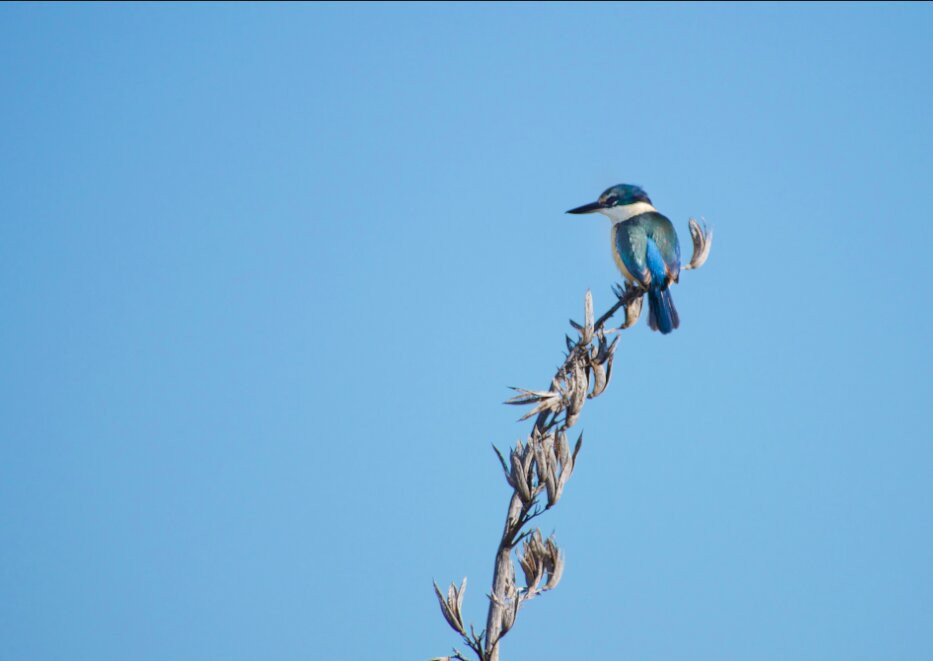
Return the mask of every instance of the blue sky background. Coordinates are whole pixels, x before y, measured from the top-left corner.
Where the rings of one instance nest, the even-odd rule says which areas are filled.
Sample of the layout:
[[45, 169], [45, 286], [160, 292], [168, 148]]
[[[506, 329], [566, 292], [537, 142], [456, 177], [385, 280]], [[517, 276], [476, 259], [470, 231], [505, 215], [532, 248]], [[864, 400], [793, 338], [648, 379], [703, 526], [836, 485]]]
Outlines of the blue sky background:
[[504, 401], [508, 386], [545, 387], [560, 359], [567, 317], [580, 318], [586, 288], [605, 309], [616, 274], [605, 219], [563, 215], [616, 182], [640, 183], [676, 225], [688, 253], [687, 217], [704, 216], [717, 232], [710, 261], [673, 290], [683, 326], [664, 338], [641, 323], [621, 337], [613, 383], [584, 410], [585, 445], [561, 506], [541, 520], [567, 553], [560, 589], [529, 604], [503, 645], [503, 659], [916, 659], [933, 657], [933, 481], [930, 259], [933, 158], [932, 5], [368, 6], [4, 5], [0, 9], [0, 657], [9, 660], [422, 659], [445, 653], [458, 641], [440, 617], [430, 584], [468, 577], [466, 615], [480, 625], [508, 492], [489, 445], [504, 447], [528, 431]]

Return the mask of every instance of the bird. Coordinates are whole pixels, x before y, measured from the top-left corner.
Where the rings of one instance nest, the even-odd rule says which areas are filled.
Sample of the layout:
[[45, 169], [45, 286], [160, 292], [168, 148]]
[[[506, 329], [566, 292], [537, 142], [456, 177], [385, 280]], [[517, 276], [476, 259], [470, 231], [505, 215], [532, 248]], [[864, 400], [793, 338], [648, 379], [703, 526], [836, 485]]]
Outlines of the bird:
[[649, 327], [666, 335], [680, 326], [680, 320], [671, 296], [670, 285], [678, 282], [681, 267], [679, 239], [672, 222], [656, 210], [646, 192], [639, 185], [619, 184], [605, 190], [596, 201], [568, 210], [568, 214], [587, 214], [597, 212], [611, 219], [611, 248], [616, 265], [627, 281], [644, 289], [647, 293], [649, 304]]

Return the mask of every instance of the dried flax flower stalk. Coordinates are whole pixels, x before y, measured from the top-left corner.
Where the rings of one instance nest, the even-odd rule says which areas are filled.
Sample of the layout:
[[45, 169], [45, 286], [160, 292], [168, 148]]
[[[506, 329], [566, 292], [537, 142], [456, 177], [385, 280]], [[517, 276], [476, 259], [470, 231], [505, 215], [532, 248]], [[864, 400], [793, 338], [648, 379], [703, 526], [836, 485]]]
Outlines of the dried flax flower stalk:
[[[645, 289], [631, 284], [612, 288], [618, 300], [602, 316], [594, 320], [592, 296], [588, 290], [585, 297], [584, 324], [569, 321], [578, 338], [566, 337], [567, 354], [546, 392], [512, 388], [518, 393], [504, 403], [514, 405], [530, 405], [534, 407], [520, 419], [536, 418], [527, 440], [517, 440], [507, 459], [497, 447], [493, 447], [512, 493], [496, 555], [486, 628], [477, 634], [472, 624], [467, 631], [461, 609], [467, 581], [465, 577], [459, 589], [452, 583], [445, 596], [435, 582], [434, 587], [444, 619], [481, 661], [499, 661], [499, 642], [514, 627], [521, 605], [558, 585], [564, 569], [564, 557], [552, 535], [545, 539], [538, 528], [525, 528], [533, 519], [557, 504], [572, 474], [582, 443], [582, 432], [571, 449], [566, 432], [578, 421], [584, 402], [603, 393], [609, 384], [618, 335], [610, 342], [606, 336], [633, 325], [639, 319]], [[699, 269], [708, 258], [713, 233], [691, 217], [689, 224], [694, 254], [684, 270]], [[607, 329], [604, 324], [620, 310], [624, 309], [624, 321], [618, 328]], [[434, 658], [429, 661], [470, 661], [455, 647], [452, 655]], [[517, 560], [523, 574], [523, 584], [518, 585], [512, 551], [520, 545]]]

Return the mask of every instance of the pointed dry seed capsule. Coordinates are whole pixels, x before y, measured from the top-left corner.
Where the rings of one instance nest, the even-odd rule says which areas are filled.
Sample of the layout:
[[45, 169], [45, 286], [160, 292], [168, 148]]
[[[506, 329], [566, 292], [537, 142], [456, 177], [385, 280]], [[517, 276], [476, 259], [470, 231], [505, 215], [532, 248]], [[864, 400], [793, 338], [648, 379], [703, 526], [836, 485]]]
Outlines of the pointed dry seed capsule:
[[460, 622], [462, 622], [462, 604], [464, 596], [467, 583], [467, 577], [464, 577], [459, 590], [456, 594], [456, 613]]
[[573, 464], [570, 460], [562, 464], [557, 482], [557, 489], [558, 497], [571, 477], [573, 469]]
[[571, 461], [569, 445], [567, 441], [566, 433], [562, 432], [558, 432], [556, 440], [557, 442], [558, 456], [562, 465]]
[[579, 361], [574, 361], [571, 367], [571, 373], [568, 381], [569, 393], [567, 393], [568, 402], [566, 407], [567, 427], [573, 426], [578, 418], [585, 400], [588, 388], [585, 371]]
[[558, 501], [562, 492], [562, 485], [559, 480], [557, 460], [554, 451], [553, 446], [549, 445], [544, 451], [548, 465], [546, 485], [548, 496], [548, 507], [553, 507]]
[[541, 547], [541, 530], [536, 528], [531, 534], [526, 537], [523, 545], [522, 554], [529, 559], [529, 563], [534, 566], [540, 563], [541, 555], [538, 548]]
[[435, 581], [434, 584], [434, 588], [444, 617], [453, 630], [465, 636], [465, 630], [461, 620], [451, 607], [451, 604], [446, 601]]
[[519, 559], [525, 578], [526, 591], [531, 592], [535, 591], [543, 576], [544, 572], [543, 566], [536, 555], [530, 551], [527, 539], [523, 544], [523, 550]]
[[625, 305], [625, 323], [619, 328], [626, 329], [634, 325], [639, 319], [642, 308], [643, 300], [643, 296], [636, 296]]
[[547, 490], [548, 496], [548, 508], [552, 505], [552, 499], [556, 489], [556, 478], [551, 471], [543, 441], [534, 444], [535, 462], [539, 485], [544, 485]]
[[585, 368], [585, 359], [574, 361], [572, 373], [574, 381], [574, 391], [573, 395], [579, 408], [583, 405], [586, 393], [590, 387]]
[[575, 465], [576, 458], [582, 446], [583, 431], [581, 431], [575, 444], [575, 445], [571, 460], [571, 464]]
[[525, 448], [522, 457], [522, 465], [525, 473], [529, 478], [529, 483], [532, 473], [532, 464], [534, 460], [534, 455], [533, 446], [536, 438], [538, 438], [537, 433], [533, 431], [533, 434]]
[[593, 398], [605, 391], [611, 381], [612, 365], [614, 357], [615, 348], [619, 338], [618, 335], [608, 347], [605, 352], [603, 362], [599, 365], [604, 379], [602, 383], [598, 382], [594, 385], [593, 390], [588, 397]]
[[532, 499], [532, 495], [529, 486], [528, 476], [523, 466], [522, 456], [516, 448], [510, 455], [510, 459], [512, 467], [511, 476], [511, 484], [518, 494], [524, 504], [530, 503]]
[[593, 376], [593, 384], [592, 391], [587, 394], [587, 397], [591, 399], [600, 395], [605, 389], [608, 383], [607, 374], [601, 363], [594, 362], [590, 364]]
[[601, 333], [600, 336], [594, 361], [600, 364], [604, 364], [614, 350], [619, 337], [618, 335], [614, 338], [612, 343], [610, 344], [604, 334]]
[[549, 468], [549, 470], [553, 475], [557, 473], [559, 468], [558, 463], [556, 441], [554, 437], [550, 437], [548, 442], [545, 446], [545, 450]]
[[601, 351], [605, 342], [605, 337], [601, 330], [597, 334], [597, 342], [591, 345], [587, 355], [589, 359], [588, 362], [592, 364], [597, 364], [601, 362]]
[[611, 362], [615, 352], [617, 344], [619, 340], [618, 334], [613, 340], [608, 347], [606, 351], [606, 361]]
[[563, 484], [555, 474], [551, 473], [551, 478], [546, 485], [548, 488], [548, 503], [547, 508], [550, 508], [557, 504], [562, 494]]
[[564, 558], [562, 553], [552, 538], [547, 539], [548, 562], [548, 579], [542, 590], [550, 590], [556, 587], [562, 576], [564, 565]]
[[532, 559], [525, 553], [519, 554], [519, 563], [523, 571], [526, 587], [530, 586], [535, 581], [536, 569]]
[[547, 463], [543, 451], [543, 437], [539, 436], [535, 436], [531, 440], [529, 447], [534, 453], [535, 467], [538, 477], [538, 483], [543, 482], [547, 468]]

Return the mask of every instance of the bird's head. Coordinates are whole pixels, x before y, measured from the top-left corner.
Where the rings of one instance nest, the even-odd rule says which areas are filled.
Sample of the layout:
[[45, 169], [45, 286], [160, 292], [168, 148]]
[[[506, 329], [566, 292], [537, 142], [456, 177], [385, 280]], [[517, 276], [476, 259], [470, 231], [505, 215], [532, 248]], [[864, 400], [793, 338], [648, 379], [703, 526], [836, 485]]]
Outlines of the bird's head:
[[627, 215], [625, 207], [641, 203], [651, 206], [651, 201], [646, 192], [640, 186], [628, 184], [618, 184], [607, 189], [599, 196], [598, 200], [567, 211], [571, 214], [584, 214], [598, 212], [612, 218], [620, 215]]

